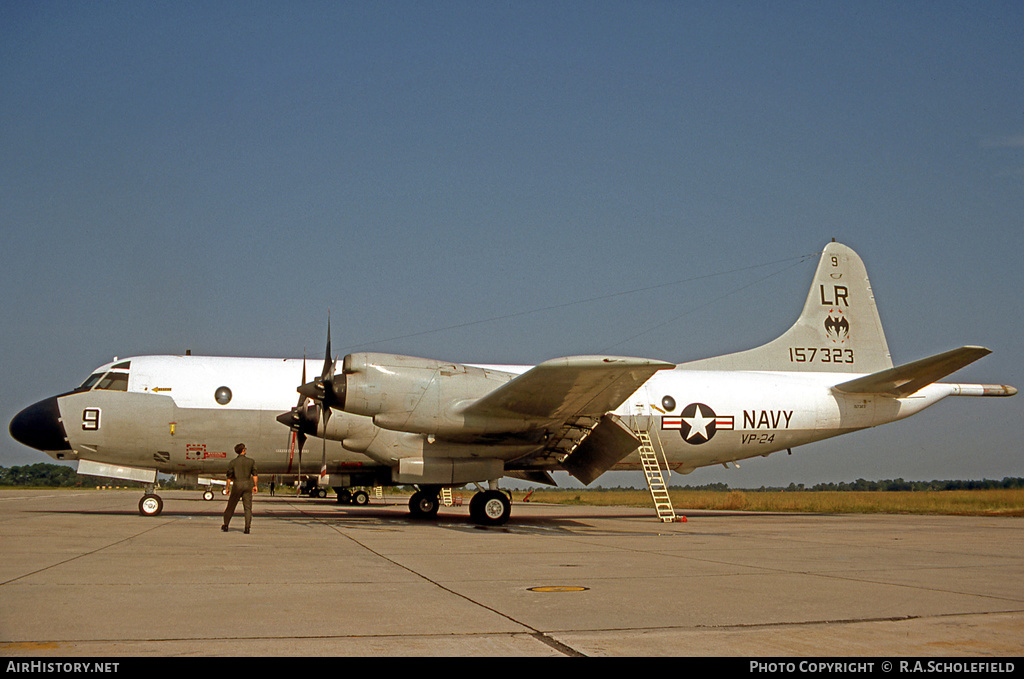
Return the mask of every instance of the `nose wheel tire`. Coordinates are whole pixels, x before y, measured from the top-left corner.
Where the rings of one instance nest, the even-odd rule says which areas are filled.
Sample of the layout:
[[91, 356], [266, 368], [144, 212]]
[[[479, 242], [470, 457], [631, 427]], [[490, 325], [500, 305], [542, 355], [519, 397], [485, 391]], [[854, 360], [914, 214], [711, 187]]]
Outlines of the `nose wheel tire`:
[[139, 511], [142, 516], [157, 516], [162, 512], [163, 506], [162, 498], [154, 494], [145, 494], [139, 503]]

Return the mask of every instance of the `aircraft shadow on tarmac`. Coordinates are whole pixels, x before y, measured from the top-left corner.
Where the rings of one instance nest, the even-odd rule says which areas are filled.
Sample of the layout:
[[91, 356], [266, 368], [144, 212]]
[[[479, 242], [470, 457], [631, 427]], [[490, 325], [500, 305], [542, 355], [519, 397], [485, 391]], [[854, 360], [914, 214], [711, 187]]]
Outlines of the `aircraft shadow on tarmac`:
[[[378, 526], [415, 526], [432, 525], [444, 528], [499, 532], [513, 532], [531, 527], [547, 530], [557, 529], [582, 528], [587, 525], [573, 518], [551, 516], [517, 517], [514, 523], [494, 527], [478, 526], [469, 515], [468, 510], [455, 509], [452, 513], [443, 511], [433, 518], [428, 519], [411, 517], [405, 504], [372, 505], [356, 508], [339, 506], [333, 501], [286, 501], [254, 502], [254, 523], [283, 521], [328, 524], [356, 528], [372, 522]], [[180, 510], [169, 503], [158, 517], [142, 517], [130, 502], [124, 508], [90, 509], [50, 509], [32, 510], [31, 513], [67, 515], [136, 517], [141, 521], [157, 521], [161, 519], [208, 518], [220, 520], [224, 510], [224, 502], [178, 499], [174, 504], [193, 503], [192, 507]], [[236, 521], [242, 518], [242, 509], [239, 504], [234, 516]], [[586, 518], [615, 518], [611, 515], [604, 517], [599, 513]]]
[[[468, 509], [444, 507], [433, 519], [413, 518], [404, 503], [396, 502], [391, 504], [356, 507], [340, 506], [333, 500], [298, 500], [286, 497], [270, 498], [264, 497], [254, 502], [254, 523], [276, 522], [324, 524], [353, 530], [391, 528], [398, 530], [404, 527], [428, 525], [447, 530], [519, 534], [585, 534], [592, 537], [598, 534], [619, 535], [626, 533], [636, 536], [639, 532], [661, 535], [671, 532], [686, 536], [686, 522], [662, 523], [655, 516], [627, 515], [610, 508], [594, 507], [582, 519], [558, 515], [559, 506], [551, 505], [551, 514], [529, 516], [521, 513], [512, 521], [502, 526], [479, 526], [470, 518]], [[179, 498], [164, 508], [159, 517], [142, 517], [130, 501], [121, 509], [58, 509], [36, 510], [32, 513], [69, 515], [132, 516], [144, 522], [159, 519], [207, 518], [221, 520], [225, 502], [219, 499], [208, 501], [198, 498]], [[816, 516], [807, 514], [765, 513], [696, 510], [681, 512], [680, 517], [710, 519], [741, 516], [752, 520], [784, 516]], [[625, 530], [609, 530], [607, 526], [596, 527], [587, 521], [612, 520], [627, 522]], [[235, 520], [241, 519], [241, 506], [235, 512]], [[190, 506], [186, 509], [173, 507], [186, 503]]]

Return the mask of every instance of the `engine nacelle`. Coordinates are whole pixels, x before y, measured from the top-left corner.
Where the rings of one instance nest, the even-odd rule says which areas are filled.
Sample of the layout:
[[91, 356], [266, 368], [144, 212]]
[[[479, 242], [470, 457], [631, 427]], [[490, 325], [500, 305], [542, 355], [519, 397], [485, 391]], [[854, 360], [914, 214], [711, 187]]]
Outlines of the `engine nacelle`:
[[501, 460], [493, 459], [462, 459], [424, 458], [401, 458], [398, 468], [392, 471], [392, 481], [401, 484], [461, 485], [467, 483], [497, 479], [504, 475], [504, 468]]
[[342, 374], [335, 377], [334, 389], [340, 409], [346, 412], [371, 417], [377, 426], [391, 430], [425, 434], [435, 434], [498, 431], [513, 431], [524, 426], [516, 423], [499, 423], [491, 420], [473, 423], [460, 414], [460, 409], [514, 378], [514, 374], [505, 372], [430, 359], [379, 353], [363, 352], [346, 355], [343, 361]]

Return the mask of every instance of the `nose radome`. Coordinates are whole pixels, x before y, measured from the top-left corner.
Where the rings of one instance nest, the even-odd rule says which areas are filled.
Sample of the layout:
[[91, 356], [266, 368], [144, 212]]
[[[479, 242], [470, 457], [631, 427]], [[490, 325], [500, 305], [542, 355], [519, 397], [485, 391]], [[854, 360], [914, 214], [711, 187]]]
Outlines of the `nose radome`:
[[9, 431], [12, 437], [19, 442], [25, 445], [44, 452], [70, 450], [65, 430], [61, 422], [57, 397], [50, 397], [32, 405], [19, 412], [10, 422]]

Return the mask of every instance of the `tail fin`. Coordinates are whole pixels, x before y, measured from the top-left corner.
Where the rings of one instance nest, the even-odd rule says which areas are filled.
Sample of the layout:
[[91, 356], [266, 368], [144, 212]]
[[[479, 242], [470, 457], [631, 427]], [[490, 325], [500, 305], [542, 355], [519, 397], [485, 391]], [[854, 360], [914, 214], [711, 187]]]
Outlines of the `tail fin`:
[[793, 371], [807, 372], [872, 373], [893, 368], [892, 362], [864, 264], [858, 255], [849, 247], [833, 241], [824, 248], [801, 315], [792, 327], [778, 339], [754, 349], [683, 364], [680, 369]]

